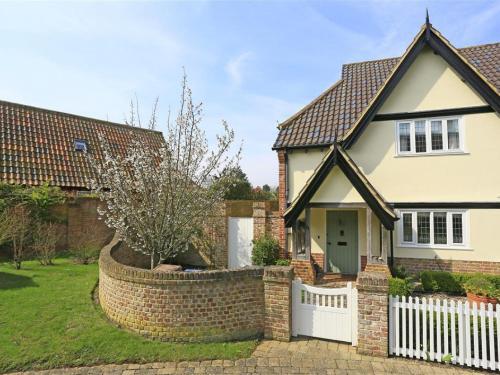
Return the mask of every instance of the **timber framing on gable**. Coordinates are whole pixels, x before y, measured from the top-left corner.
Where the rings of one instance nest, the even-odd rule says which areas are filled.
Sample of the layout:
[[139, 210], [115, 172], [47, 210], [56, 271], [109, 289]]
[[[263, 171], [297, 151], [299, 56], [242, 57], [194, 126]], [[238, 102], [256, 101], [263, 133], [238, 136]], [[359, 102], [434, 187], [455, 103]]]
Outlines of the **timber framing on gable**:
[[496, 113], [500, 113], [500, 97], [496, 89], [471, 65], [463, 58], [459, 54], [443, 36], [436, 30], [432, 26], [428, 21], [413, 41], [392, 73], [355, 124], [343, 138], [342, 144], [345, 149], [349, 149], [357, 140], [370, 122], [374, 120], [375, 116], [389, 96], [408, 70], [411, 65], [425, 46], [430, 47], [433, 51], [439, 55], [474, 89], [488, 104]]
[[391, 230], [394, 228], [394, 221], [399, 219], [391, 207], [386, 203], [382, 197], [370, 183], [361, 171], [343, 149], [340, 145], [334, 144], [324, 158], [304, 187], [303, 187], [298, 196], [284, 214], [285, 224], [288, 227], [292, 226], [301, 213], [306, 207], [334, 166], [338, 166], [364, 200], [377, 216], [386, 229]]

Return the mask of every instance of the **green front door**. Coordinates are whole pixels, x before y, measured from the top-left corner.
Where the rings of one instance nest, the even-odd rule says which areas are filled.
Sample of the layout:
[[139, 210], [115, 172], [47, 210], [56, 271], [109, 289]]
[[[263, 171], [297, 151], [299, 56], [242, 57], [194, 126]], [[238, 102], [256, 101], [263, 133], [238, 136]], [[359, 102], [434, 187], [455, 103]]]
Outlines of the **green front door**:
[[327, 211], [327, 272], [331, 272], [354, 275], [358, 273], [358, 234], [357, 211]]

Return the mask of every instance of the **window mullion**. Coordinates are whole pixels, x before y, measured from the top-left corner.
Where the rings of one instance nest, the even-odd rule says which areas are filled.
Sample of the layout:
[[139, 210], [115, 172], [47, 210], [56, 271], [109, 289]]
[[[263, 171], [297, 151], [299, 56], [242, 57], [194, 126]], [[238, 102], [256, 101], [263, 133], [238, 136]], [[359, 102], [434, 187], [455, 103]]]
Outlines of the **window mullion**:
[[418, 236], [417, 229], [417, 214], [416, 212], [412, 212], [412, 230], [413, 234], [412, 243], [415, 244], [419, 241], [417, 241]]
[[434, 244], [434, 220], [433, 211], [430, 211], [430, 216], [429, 220], [430, 228], [430, 238], [429, 245], [433, 246]]
[[426, 119], [425, 124], [426, 143], [426, 153], [432, 152], [433, 151], [432, 149], [431, 130], [431, 121]]
[[446, 215], [446, 245], [449, 246], [453, 244], [453, 212], [447, 212]]
[[447, 119], [446, 119], [442, 121], [443, 140], [443, 151], [447, 151], [449, 150], [448, 139], [448, 123]]
[[410, 153], [414, 153], [416, 152], [415, 139], [415, 125], [414, 121], [411, 121], [410, 124]]

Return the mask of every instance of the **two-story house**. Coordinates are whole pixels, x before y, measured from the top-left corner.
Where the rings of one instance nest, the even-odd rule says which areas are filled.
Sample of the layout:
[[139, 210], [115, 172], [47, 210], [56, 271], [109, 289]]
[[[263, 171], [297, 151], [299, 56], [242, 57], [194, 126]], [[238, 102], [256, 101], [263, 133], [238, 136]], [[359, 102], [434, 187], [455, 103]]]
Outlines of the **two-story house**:
[[355, 275], [368, 264], [404, 265], [409, 271], [417, 272], [424, 269], [440, 269], [452, 271], [500, 273], [500, 167], [500, 108], [499, 43], [457, 49], [427, 21], [401, 57], [343, 65], [341, 79], [300, 111], [279, 125], [279, 134], [273, 148], [279, 155], [279, 199], [283, 220], [280, 241], [285, 253], [292, 257], [297, 272], [304, 280], [314, 282], [318, 274]]

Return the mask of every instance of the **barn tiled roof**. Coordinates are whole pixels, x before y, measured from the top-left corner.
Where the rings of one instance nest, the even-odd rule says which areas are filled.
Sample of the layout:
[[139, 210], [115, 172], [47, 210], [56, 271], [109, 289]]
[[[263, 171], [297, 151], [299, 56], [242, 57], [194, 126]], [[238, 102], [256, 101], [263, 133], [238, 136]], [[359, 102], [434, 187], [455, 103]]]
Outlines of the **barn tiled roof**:
[[151, 147], [159, 148], [165, 143], [161, 132], [132, 127], [125, 125], [49, 110], [2, 101], [0, 101], [0, 182], [27, 185], [38, 185], [48, 182], [52, 185], [73, 189], [86, 189], [89, 183], [89, 177], [93, 176], [93, 172], [85, 153], [75, 150], [75, 140], [85, 140], [88, 146], [88, 151], [98, 158], [102, 157], [102, 151], [99, 140], [99, 134], [103, 134], [114, 152], [125, 154], [127, 145], [135, 138], [142, 136]]
[[[273, 148], [318, 146], [316, 145], [330, 145], [334, 142], [336, 132], [338, 136], [338, 140], [342, 140], [342, 136], [353, 126], [377, 92], [384, 84], [392, 71], [396, 67], [401, 57], [347, 64], [343, 65], [341, 79], [304, 108], [280, 125], [278, 136]], [[500, 78], [498, 70], [500, 43], [496, 43], [458, 49], [459, 53], [487, 79], [490, 84], [500, 91]]]

